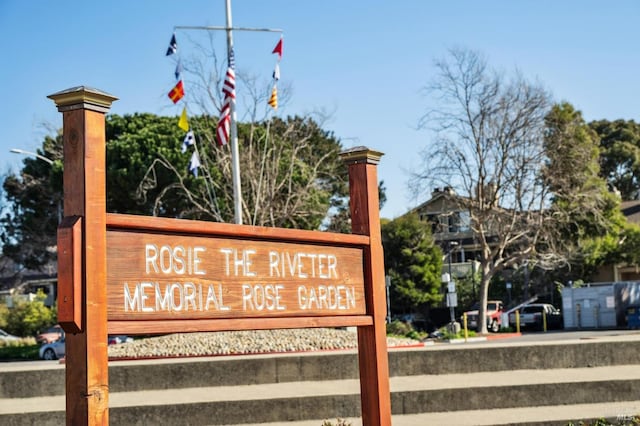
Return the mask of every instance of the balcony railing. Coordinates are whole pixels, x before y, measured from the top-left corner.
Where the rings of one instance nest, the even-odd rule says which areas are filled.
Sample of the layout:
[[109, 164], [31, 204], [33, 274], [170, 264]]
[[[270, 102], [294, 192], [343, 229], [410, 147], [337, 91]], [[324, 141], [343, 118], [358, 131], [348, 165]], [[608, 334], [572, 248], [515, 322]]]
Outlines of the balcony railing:
[[[472, 273], [472, 263], [470, 260], [469, 262], [451, 263], [451, 273], [452, 277], [456, 278], [460, 278], [468, 276]], [[442, 273], [449, 273], [449, 265], [445, 260], [442, 267]], [[478, 271], [477, 262], [475, 271]]]

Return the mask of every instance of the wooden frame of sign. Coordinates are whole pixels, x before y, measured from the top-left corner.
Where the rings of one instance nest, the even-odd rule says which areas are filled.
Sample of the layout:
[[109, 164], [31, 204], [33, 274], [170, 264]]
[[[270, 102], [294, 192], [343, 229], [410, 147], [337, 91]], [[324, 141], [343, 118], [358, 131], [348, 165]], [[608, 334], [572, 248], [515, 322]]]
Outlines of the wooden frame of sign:
[[386, 309], [383, 257], [379, 225], [377, 166], [381, 153], [360, 147], [340, 153], [349, 168], [350, 202], [353, 235], [115, 214], [106, 214], [105, 179], [105, 115], [115, 97], [95, 89], [76, 87], [49, 96], [63, 114], [64, 160], [64, 217], [58, 229], [58, 320], [66, 332], [66, 416], [68, 425], [108, 425], [108, 370], [107, 335], [288, 328], [356, 326], [357, 330], [363, 425], [391, 425], [385, 317]]

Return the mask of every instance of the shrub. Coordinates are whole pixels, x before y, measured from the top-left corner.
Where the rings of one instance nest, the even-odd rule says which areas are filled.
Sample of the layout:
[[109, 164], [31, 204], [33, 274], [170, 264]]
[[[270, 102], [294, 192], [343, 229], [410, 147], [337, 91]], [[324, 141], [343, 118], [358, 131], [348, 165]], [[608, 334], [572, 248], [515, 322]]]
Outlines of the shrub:
[[387, 335], [405, 336], [411, 332], [415, 331], [409, 323], [398, 320], [395, 320], [386, 325]]
[[38, 292], [35, 299], [31, 302], [25, 301], [15, 301], [14, 307], [8, 310], [6, 321], [6, 331], [17, 336], [32, 336], [36, 334], [41, 330], [55, 323], [56, 319], [55, 311], [45, 306], [44, 301], [46, 297], [43, 292]]
[[19, 347], [37, 345], [36, 341], [34, 337], [26, 337], [16, 340], [0, 340], [0, 348], [7, 347]]
[[0, 328], [2, 329], [6, 329], [7, 327], [7, 320], [9, 313], [9, 309], [6, 304], [7, 303], [0, 303]]
[[[461, 332], [456, 333], [452, 333], [448, 330], [446, 326], [444, 327], [443, 327], [439, 330], [443, 339], [445, 340], [464, 339], [465, 335], [464, 334], [464, 330], [459, 331]], [[476, 332], [472, 330], [468, 330], [468, 337], [475, 337], [477, 333]]]

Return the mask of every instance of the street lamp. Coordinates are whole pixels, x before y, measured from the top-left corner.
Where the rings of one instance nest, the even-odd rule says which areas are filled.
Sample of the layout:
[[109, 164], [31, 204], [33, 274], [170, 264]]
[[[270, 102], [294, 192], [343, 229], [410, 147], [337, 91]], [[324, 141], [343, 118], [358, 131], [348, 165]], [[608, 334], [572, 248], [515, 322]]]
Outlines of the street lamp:
[[[49, 158], [31, 151], [27, 151], [22, 149], [17, 148], [13, 148], [9, 150], [12, 153], [35, 157], [36, 158], [45, 162], [51, 166], [54, 164], [54, 161]], [[57, 203], [58, 223], [60, 223], [62, 219], [62, 208], [61, 201], [62, 200], [58, 199]]]
[[458, 329], [457, 331], [455, 324], [455, 308], [457, 305], [457, 295], [455, 287], [455, 283], [452, 278], [452, 274], [451, 255], [453, 251], [458, 245], [458, 243], [454, 241], [448, 241], [448, 247], [449, 249], [447, 254], [448, 262], [448, 273], [443, 274], [442, 279], [443, 283], [447, 284], [446, 303], [450, 309], [450, 313], [451, 327], [452, 332], [457, 333]]
[[41, 160], [44, 161], [50, 165], [53, 165], [54, 161], [46, 157], [36, 153], [16, 148], [11, 148], [10, 152], [23, 155], [36, 157], [36, 158]]
[[451, 256], [453, 251], [458, 245], [458, 243], [454, 241], [449, 241], [448, 245], [449, 249], [447, 256], [448, 258], [448, 271], [450, 278], [452, 275], [452, 267]]

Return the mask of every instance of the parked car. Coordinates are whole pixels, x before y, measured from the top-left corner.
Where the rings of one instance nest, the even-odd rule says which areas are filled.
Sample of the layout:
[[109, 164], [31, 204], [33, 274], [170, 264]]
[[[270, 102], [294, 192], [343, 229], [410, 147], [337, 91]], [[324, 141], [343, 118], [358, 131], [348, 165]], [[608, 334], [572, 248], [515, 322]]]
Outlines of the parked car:
[[19, 340], [19, 337], [12, 335], [1, 329], [0, 330], [0, 340], [4, 341]]
[[[489, 331], [494, 332], [498, 332], [501, 326], [502, 320], [501, 316], [503, 312], [503, 305], [501, 301], [492, 300], [487, 302], [486, 315], [487, 326]], [[465, 312], [467, 315], [467, 327], [474, 330], [478, 328], [479, 305], [477, 302], [472, 308], [472, 310]]]
[[108, 339], [108, 344], [110, 345], [114, 344], [129, 343], [133, 341], [133, 338], [130, 337], [125, 335], [115, 335], [113, 336], [109, 336]]
[[[39, 350], [39, 355], [41, 359], [49, 360], [53, 360], [61, 358], [65, 356], [65, 338], [64, 333], [61, 339], [48, 343], [42, 345]], [[117, 336], [108, 336], [108, 345], [126, 343], [132, 342], [133, 338], [123, 335], [119, 335]]]
[[39, 350], [39, 358], [46, 360], [53, 360], [63, 358], [65, 355], [65, 339], [64, 335], [58, 340], [54, 341], [50, 343], [46, 343], [41, 346]]
[[[543, 329], [544, 321], [543, 315], [546, 315], [546, 319], [547, 329], [559, 329], [563, 327], [563, 320], [561, 312], [551, 304], [531, 304], [523, 306], [519, 311], [520, 319], [520, 325], [522, 328], [533, 329]], [[516, 324], [515, 312], [510, 314], [509, 321], [510, 324]]]
[[50, 343], [58, 340], [64, 336], [64, 332], [60, 325], [54, 325], [36, 336], [36, 342], [42, 344], [46, 343]]

